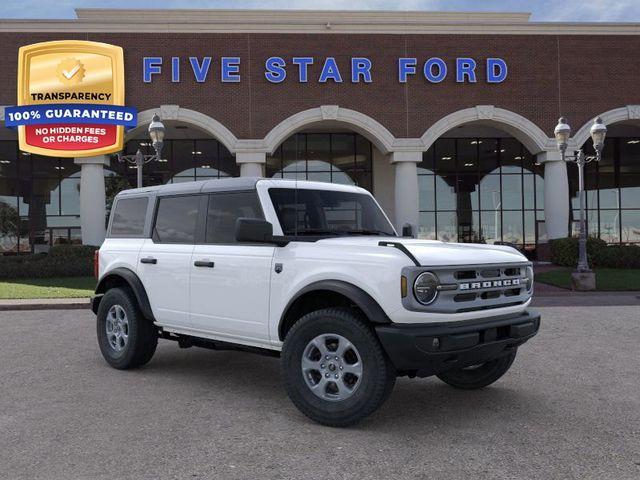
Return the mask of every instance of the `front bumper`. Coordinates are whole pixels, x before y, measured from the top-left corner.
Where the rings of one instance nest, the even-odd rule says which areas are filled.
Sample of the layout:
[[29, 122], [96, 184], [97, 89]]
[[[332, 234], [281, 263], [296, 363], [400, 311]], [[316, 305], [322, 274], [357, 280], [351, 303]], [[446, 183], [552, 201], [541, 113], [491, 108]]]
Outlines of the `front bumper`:
[[375, 326], [376, 332], [385, 350], [400, 375], [406, 374], [424, 377], [437, 374], [451, 369], [474, 365], [505, 355], [536, 335], [540, 326], [540, 316], [537, 312], [530, 310], [512, 315], [475, 319], [469, 321], [413, 325], [387, 324]]

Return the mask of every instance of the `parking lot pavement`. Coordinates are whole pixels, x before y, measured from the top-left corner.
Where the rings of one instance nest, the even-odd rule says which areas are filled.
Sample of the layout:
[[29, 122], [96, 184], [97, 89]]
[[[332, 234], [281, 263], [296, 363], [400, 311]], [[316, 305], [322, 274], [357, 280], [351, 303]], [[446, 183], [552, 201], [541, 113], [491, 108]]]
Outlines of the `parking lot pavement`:
[[400, 379], [391, 398], [376, 414], [351, 429], [332, 429], [314, 424], [296, 410], [284, 393], [277, 359], [236, 352], [216, 352], [199, 349], [180, 350], [175, 343], [162, 342], [152, 362], [142, 370], [123, 372], [110, 369], [102, 360], [95, 341], [94, 316], [88, 311], [0, 312], [2, 343], [0, 350], [0, 477], [10, 479], [157, 479], [172, 478], [273, 479], [373, 478], [398, 479], [461, 478], [555, 478], [640, 479], [640, 321], [638, 307], [543, 308], [542, 332], [522, 348], [511, 371], [498, 383], [480, 392], [457, 391], [434, 379]]

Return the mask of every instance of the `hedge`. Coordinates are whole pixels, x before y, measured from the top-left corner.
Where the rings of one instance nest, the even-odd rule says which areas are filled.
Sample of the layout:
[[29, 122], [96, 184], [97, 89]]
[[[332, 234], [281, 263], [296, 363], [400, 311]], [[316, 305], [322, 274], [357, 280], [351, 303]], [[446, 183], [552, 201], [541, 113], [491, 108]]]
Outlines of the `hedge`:
[[[600, 239], [592, 237], [588, 237], [587, 242], [587, 255], [590, 267], [620, 268], [640, 268], [640, 246], [632, 245], [609, 245], [604, 241]], [[578, 238], [565, 238], [551, 241], [551, 260], [554, 264], [562, 266], [575, 267], [578, 261]]]
[[60, 245], [52, 247], [48, 253], [12, 256], [0, 256], [0, 279], [36, 278], [88, 276], [93, 275], [93, 258], [96, 247], [90, 246]]

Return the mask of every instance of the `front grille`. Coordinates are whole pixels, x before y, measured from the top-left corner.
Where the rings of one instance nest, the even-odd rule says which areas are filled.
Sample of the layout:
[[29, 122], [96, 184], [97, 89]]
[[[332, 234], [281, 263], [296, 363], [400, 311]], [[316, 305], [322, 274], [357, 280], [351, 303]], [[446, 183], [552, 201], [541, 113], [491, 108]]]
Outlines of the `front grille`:
[[409, 282], [413, 282], [418, 275], [425, 271], [433, 272], [439, 278], [440, 288], [436, 300], [431, 304], [427, 306], [422, 305], [409, 295], [405, 299], [404, 303], [406, 308], [413, 310], [446, 313], [454, 313], [505, 307], [521, 304], [527, 301], [531, 296], [527, 289], [526, 267], [531, 264], [524, 263], [516, 265], [512, 264], [502, 265], [482, 265], [475, 267], [408, 267], [403, 273], [407, 278]]

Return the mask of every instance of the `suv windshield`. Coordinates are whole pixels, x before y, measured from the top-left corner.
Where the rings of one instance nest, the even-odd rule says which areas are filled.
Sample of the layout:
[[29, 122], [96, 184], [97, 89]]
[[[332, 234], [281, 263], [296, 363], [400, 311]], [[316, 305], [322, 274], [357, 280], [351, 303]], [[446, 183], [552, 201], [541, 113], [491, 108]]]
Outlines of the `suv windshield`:
[[303, 235], [318, 236], [363, 235], [373, 235], [396, 236], [392, 227], [374, 200], [369, 195], [351, 192], [324, 190], [280, 188], [270, 188], [269, 193], [284, 235], [299, 236]]

